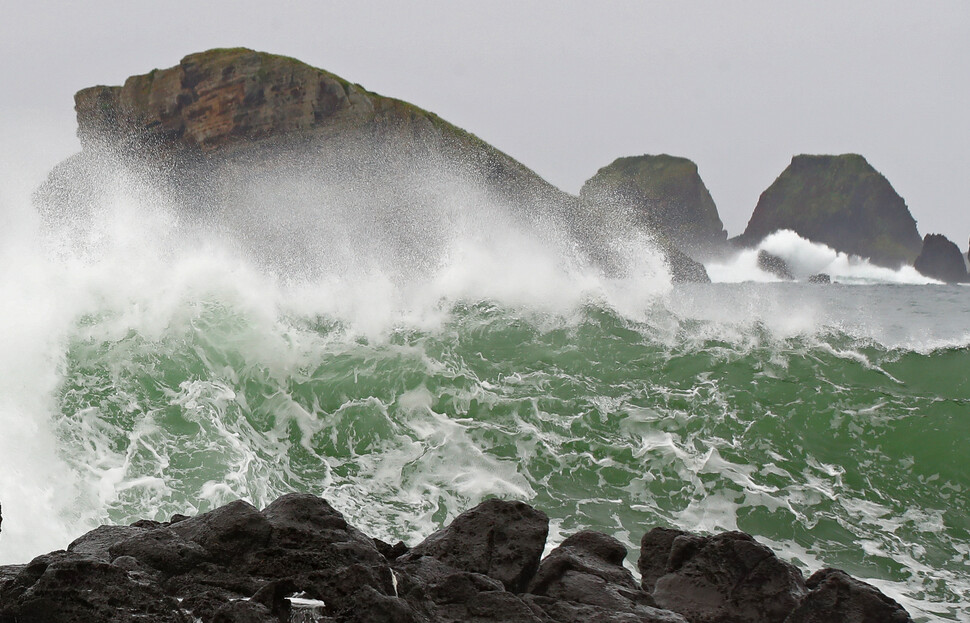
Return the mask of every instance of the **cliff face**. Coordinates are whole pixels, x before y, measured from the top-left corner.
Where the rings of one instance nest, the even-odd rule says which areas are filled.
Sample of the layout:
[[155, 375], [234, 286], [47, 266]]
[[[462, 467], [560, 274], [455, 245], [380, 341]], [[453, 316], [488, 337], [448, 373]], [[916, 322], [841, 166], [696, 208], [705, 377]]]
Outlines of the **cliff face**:
[[79, 136], [86, 152], [108, 149], [124, 151], [126, 156], [177, 157], [178, 163], [225, 160], [263, 148], [298, 150], [312, 146], [345, 156], [369, 139], [368, 149], [383, 148], [405, 151], [404, 157], [448, 156], [491, 181], [510, 183], [516, 192], [528, 187], [535, 197], [568, 203], [571, 199], [515, 160], [467, 132], [410, 103], [372, 93], [333, 74], [291, 58], [241, 48], [212, 50], [187, 56], [177, 66], [128, 78], [123, 86], [96, 86], [78, 92], [75, 97]]
[[[124, 86], [99, 86], [81, 90], [75, 97], [82, 151], [58, 165], [35, 195], [35, 203], [48, 222], [83, 229], [96, 211], [134, 192], [178, 208], [180, 222], [208, 224], [244, 247], [257, 261], [285, 273], [319, 270], [322, 250], [344, 244], [379, 255], [384, 269], [404, 273], [433, 268], [440, 259], [450, 215], [460, 207], [470, 213], [486, 210], [534, 230], [575, 229], [577, 199], [555, 188], [522, 164], [473, 135], [410, 103], [372, 93], [335, 75], [287, 57], [238, 48], [213, 50], [185, 57], [177, 66], [127, 78]], [[580, 231], [569, 233], [585, 240]]]
[[596, 175], [584, 184], [579, 198], [585, 203], [594, 206], [616, 206], [630, 211], [637, 222], [666, 237], [674, 245], [691, 256], [705, 257], [722, 249], [726, 239], [726, 234], [711, 195], [699, 176], [696, 164], [687, 159], [664, 154], [620, 158], [598, 171]]
[[795, 156], [791, 163], [772, 185], [763, 192], [744, 233], [736, 239], [742, 245], [753, 246], [770, 233], [782, 229], [789, 229], [808, 239], [826, 244], [839, 251], [866, 257], [876, 264], [893, 267], [912, 264], [923, 246], [916, 224], [903, 199], [897, 194], [888, 181], [861, 156], [853, 154], [835, 156]]

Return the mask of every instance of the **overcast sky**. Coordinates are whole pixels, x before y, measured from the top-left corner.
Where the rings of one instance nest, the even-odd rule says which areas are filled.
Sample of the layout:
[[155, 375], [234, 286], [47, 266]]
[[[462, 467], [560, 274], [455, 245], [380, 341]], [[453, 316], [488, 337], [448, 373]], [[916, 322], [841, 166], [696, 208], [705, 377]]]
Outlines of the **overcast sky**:
[[666, 152], [695, 160], [731, 236], [742, 231], [760, 195], [797, 153], [861, 153], [894, 184], [917, 220], [921, 234], [942, 232], [966, 251], [970, 219], [970, 2], [816, 2], [508, 2], [504, 1], [446, 2], [201, 2], [128, 0], [113, 2], [3, 2], [0, 21], [0, 181], [25, 188], [36, 183], [51, 166], [80, 147], [74, 137], [73, 92], [93, 84], [121, 84], [127, 76], [177, 64], [186, 54], [214, 47], [242, 46], [294, 56], [380, 93], [411, 101], [484, 138], [566, 191], [576, 193], [584, 181], [619, 156]]

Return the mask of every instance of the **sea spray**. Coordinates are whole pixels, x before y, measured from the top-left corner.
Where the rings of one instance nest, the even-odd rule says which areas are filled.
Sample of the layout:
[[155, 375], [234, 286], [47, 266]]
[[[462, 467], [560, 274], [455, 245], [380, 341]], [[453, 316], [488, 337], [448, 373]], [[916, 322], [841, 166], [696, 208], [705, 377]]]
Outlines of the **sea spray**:
[[762, 269], [758, 264], [758, 252], [764, 251], [784, 260], [796, 279], [803, 281], [816, 274], [828, 274], [835, 282], [848, 283], [880, 283], [925, 284], [938, 282], [919, 273], [909, 265], [894, 269], [872, 264], [867, 259], [837, 251], [824, 244], [812, 242], [789, 230], [780, 230], [768, 235], [753, 249], [740, 250], [726, 259], [714, 260], [705, 265], [713, 282], [734, 283], [747, 281], [762, 282], [778, 282], [780, 277]]
[[[618, 234], [610, 249], [624, 270], [604, 270], [575, 250], [564, 230], [545, 218], [511, 213], [446, 171], [442, 193], [415, 213], [398, 213], [340, 187], [322, 198], [332, 219], [307, 220], [308, 204], [287, 212], [283, 182], [266, 191], [274, 210], [235, 219], [256, 207], [214, 206], [196, 213], [134, 172], [115, 168], [103, 182], [104, 199], [69, 224], [44, 231], [27, 215], [4, 251], [0, 492], [5, 514], [0, 560], [13, 563], [61, 546], [95, 524], [200, 512], [239, 496], [261, 506], [288, 490], [323, 495], [370, 534], [413, 543], [488, 495], [526, 499], [552, 516], [554, 541], [584, 527], [609, 532], [634, 549], [640, 535], [655, 524], [705, 530], [746, 529], [809, 569], [832, 564], [874, 582], [914, 611], [957, 620], [969, 610], [967, 479], [960, 460], [970, 404], [965, 288], [938, 286], [764, 284], [673, 286], [648, 238]], [[304, 180], [297, 204], [325, 191]]]

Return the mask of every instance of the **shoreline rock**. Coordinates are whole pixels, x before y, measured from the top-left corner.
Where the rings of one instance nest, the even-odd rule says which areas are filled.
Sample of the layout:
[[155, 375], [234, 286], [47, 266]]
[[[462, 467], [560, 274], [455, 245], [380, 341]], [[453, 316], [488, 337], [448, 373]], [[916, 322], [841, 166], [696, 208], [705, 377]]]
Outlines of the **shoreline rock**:
[[352, 526], [322, 498], [307, 494], [286, 494], [261, 510], [239, 500], [193, 518], [177, 517], [171, 522], [140, 521], [130, 526], [102, 526], [78, 538], [65, 550], [42, 555], [25, 565], [0, 567], [0, 623], [78, 623], [82, 621], [187, 623], [368, 622], [456, 623], [465, 622], [577, 623], [594, 620], [609, 623], [853, 623], [861, 621], [912, 622], [903, 608], [871, 586], [832, 568], [817, 572], [805, 582], [800, 570], [780, 559], [749, 535], [737, 531], [705, 536], [657, 527], [643, 536], [639, 561], [640, 583], [623, 565], [627, 549], [612, 536], [588, 530], [571, 535], [540, 562], [548, 531], [548, 517], [525, 503], [490, 499], [469, 510], [413, 548], [376, 542]]

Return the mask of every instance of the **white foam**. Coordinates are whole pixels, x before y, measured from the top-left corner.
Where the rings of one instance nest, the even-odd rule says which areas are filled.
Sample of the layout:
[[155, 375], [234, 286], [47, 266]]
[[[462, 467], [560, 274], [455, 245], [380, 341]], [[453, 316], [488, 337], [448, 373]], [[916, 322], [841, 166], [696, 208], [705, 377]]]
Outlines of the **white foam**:
[[940, 282], [924, 276], [908, 265], [896, 270], [871, 264], [868, 259], [837, 251], [824, 244], [810, 241], [790, 230], [780, 230], [769, 235], [753, 249], [746, 249], [725, 260], [713, 261], [705, 266], [713, 282], [726, 283], [735, 283], [747, 281], [764, 282], [782, 281], [777, 276], [759, 268], [757, 259], [759, 251], [764, 251], [785, 260], [794, 277], [802, 281], [812, 275], [821, 273], [828, 274], [835, 283], [871, 283], [930, 284]]

